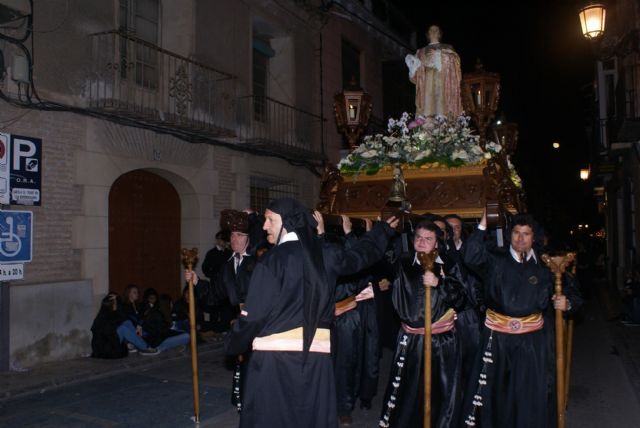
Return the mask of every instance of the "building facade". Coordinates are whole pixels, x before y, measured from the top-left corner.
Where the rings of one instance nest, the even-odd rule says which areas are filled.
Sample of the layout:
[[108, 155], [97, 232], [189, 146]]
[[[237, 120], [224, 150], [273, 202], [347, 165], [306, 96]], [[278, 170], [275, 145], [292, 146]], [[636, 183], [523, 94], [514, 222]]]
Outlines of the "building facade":
[[610, 283], [616, 288], [621, 289], [625, 281], [639, 265], [640, 261], [637, 248], [640, 237], [639, 223], [640, 203], [638, 192], [640, 180], [640, 16], [637, 2], [624, 0], [610, 4], [607, 10], [605, 34], [601, 39], [594, 42], [594, 48], [597, 55], [595, 88], [594, 121], [591, 128], [593, 137], [591, 148], [593, 190], [598, 200], [600, 212], [604, 215], [606, 237], [606, 255], [605, 262]]
[[33, 261], [25, 265], [24, 279], [2, 284], [2, 346], [11, 364], [25, 366], [89, 353], [90, 327], [101, 298], [110, 290], [121, 293], [129, 282], [177, 297], [183, 285], [180, 247], [197, 247], [202, 255], [212, 246], [222, 208], [261, 210], [274, 197], [293, 196], [312, 206], [316, 203], [323, 160], [337, 161], [346, 145], [336, 130], [333, 114], [333, 96], [353, 78], [374, 97], [374, 117], [383, 118], [385, 107], [396, 113], [402, 107], [398, 102], [398, 77], [385, 86], [383, 77], [400, 76], [403, 56], [413, 49], [410, 26], [386, 1], [200, 0], [0, 0], [0, 42], [5, 72], [0, 87], [0, 132], [42, 139], [41, 205], [29, 207], [7, 206], [3, 208], [33, 210]]

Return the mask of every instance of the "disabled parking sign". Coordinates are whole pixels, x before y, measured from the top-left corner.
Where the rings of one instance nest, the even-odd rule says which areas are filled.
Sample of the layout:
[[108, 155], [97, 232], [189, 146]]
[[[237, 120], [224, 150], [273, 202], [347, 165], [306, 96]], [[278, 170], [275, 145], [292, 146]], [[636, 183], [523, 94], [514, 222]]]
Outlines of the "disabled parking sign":
[[0, 263], [17, 263], [30, 262], [32, 259], [32, 223], [33, 215], [31, 211], [8, 211], [0, 210]]

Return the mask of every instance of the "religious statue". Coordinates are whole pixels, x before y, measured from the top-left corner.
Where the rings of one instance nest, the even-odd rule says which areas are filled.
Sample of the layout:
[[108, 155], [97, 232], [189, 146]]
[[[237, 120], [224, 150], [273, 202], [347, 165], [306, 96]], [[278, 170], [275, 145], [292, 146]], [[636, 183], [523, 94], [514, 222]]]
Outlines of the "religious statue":
[[418, 50], [415, 55], [408, 54], [404, 59], [409, 69], [409, 78], [416, 86], [416, 116], [444, 115], [456, 117], [462, 113], [462, 106], [460, 92], [461, 72], [460, 59], [453, 47], [447, 44], [440, 43], [442, 32], [438, 26], [432, 25], [428, 30], [427, 34], [429, 41], [428, 45]]

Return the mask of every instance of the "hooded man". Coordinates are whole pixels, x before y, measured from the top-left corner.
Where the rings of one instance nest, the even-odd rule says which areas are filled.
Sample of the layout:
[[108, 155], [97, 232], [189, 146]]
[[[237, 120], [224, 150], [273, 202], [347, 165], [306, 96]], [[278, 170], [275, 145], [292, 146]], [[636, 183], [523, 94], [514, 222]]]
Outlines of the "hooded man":
[[242, 414], [240, 420], [240, 427], [274, 426], [281, 427], [336, 427], [337, 421], [334, 380], [332, 366], [329, 328], [334, 316], [334, 288], [338, 276], [357, 272], [371, 265], [382, 257], [397, 220], [393, 218], [379, 223], [348, 250], [325, 246], [315, 234], [316, 221], [309, 210], [293, 199], [284, 198], [273, 201], [266, 210], [264, 227], [269, 243], [276, 245], [257, 262], [252, 276], [245, 305], [225, 342], [227, 353], [236, 355], [253, 348], [253, 353], [248, 365]]
[[485, 325], [480, 341], [480, 348], [465, 400], [466, 407], [464, 417], [465, 425], [470, 427], [497, 428], [517, 427], [522, 428], [555, 427], [552, 377], [554, 372], [551, 342], [548, 336], [552, 327], [545, 320], [545, 313], [552, 307], [566, 312], [572, 305], [565, 295], [553, 296], [554, 281], [551, 272], [540, 260], [543, 237], [543, 233], [531, 215], [521, 214], [514, 216], [509, 249], [501, 252], [489, 251], [486, 240], [487, 219], [485, 213], [477, 229], [465, 243], [463, 254], [465, 264], [482, 278], [484, 301], [487, 307]]

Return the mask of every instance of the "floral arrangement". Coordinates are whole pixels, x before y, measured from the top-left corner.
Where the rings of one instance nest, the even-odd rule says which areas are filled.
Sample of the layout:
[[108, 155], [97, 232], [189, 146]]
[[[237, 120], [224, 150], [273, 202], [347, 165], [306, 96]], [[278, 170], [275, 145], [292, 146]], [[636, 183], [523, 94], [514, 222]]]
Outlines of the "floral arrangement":
[[406, 111], [398, 120], [390, 118], [388, 122], [387, 135], [381, 134], [365, 136], [362, 144], [339, 162], [338, 167], [343, 175], [356, 175], [362, 172], [373, 175], [383, 167], [398, 163], [408, 164], [418, 167], [428, 164], [456, 167], [477, 164], [498, 154], [503, 149], [499, 144], [492, 142], [486, 143], [484, 151], [479, 144], [479, 136], [474, 134], [469, 126], [470, 118], [463, 114], [456, 118], [439, 115], [426, 117], [419, 116], [414, 119]]
[[507, 163], [510, 173], [510, 178], [513, 183], [518, 189], [522, 189], [522, 180], [517, 171], [515, 167], [510, 160], [509, 156], [507, 156]]

